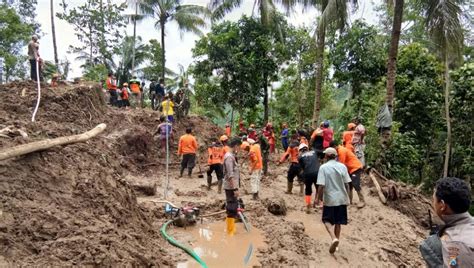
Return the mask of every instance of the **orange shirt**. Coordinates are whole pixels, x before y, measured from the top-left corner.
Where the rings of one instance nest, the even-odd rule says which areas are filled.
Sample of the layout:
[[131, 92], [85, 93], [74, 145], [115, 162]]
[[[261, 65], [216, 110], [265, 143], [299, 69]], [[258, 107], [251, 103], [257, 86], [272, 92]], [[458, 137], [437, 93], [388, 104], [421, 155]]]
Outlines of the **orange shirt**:
[[250, 150], [249, 154], [251, 170], [260, 170], [263, 168], [263, 164], [260, 146], [257, 144], [255, 144], [250, 146]]
[[343, 142], [345, 143], [345, 147], [353, 152], [354, 152], [354, 148], [352, 144], [352, 140], [354, 132], [355, 131], [344, 131], [343, 134]]
[[323, 132], [320, 128], [316, 128], [318, 129], [314, 130], [311, 136], [311, 140], [312, 138], [313, 140], [317, 137], [315, 136], [323, 136]]
[[288, 147], [287, 151], [283, 154], [280, 160], [280, 162], [284, 162], [288, 156], [289, 158], [290, 156], [290, 162], [293, 163], [298, 163], [298, 147]]
[[363, 166], [355, 154], [346, 148], [342, 146], [338, 146], [337, 149], [338, 156], [339, 160], [339, 162], [344, 164], [347, 168], [350, 175], [351, 174], [359, 169], [361, 169]]
[[117, 87], [114, 80], [110, 77], [108, 77], [106, 81], [106, 86], [108, 90], [116, 90], [117, 88]]
[[126, 88], [122, 89], [122, 99], [125, 100], [129, 99], [129, 95], [128, 90], [129, 89]]
[[250, 146], [250, 145], [247, 141], [243, 141], [240, 147], [242, 150], [245, 150], [246, 148]]
[[231, 137], [231, 130], [230, 126], [226, 126], [228, 127], [225, 127], [225, 132], [226, 136]]
[[224, 147], [223, 145], [224, 155], [226, 155], [224, 154], [230, 151], [230, 147], [226, 145]]
[[179, 155], [188, 154], [195, 154], [198, 147], [197, 141], [196, 141], [195, 137], [190, 134], [186, 134], [182, 136], [181, 136], [179, 141], [178, 148], [178, 153]]
[[300, 139], [300, 144], [303, 143], [309, 146], [309, 143], [307, 139], [305, 138], [307, 137], [301, 136]]
[[139, 93], [140, 91], [140, 84], [137, 82], [132, 82], [131, 80], [130, 85], [130, 90], [134, 93]]
[[212, 146], [208, 148], [208, 164], [210, 165], [215, 164], [219, 164], [223, 163], [224, 155], [224, 150], [222, 146]]

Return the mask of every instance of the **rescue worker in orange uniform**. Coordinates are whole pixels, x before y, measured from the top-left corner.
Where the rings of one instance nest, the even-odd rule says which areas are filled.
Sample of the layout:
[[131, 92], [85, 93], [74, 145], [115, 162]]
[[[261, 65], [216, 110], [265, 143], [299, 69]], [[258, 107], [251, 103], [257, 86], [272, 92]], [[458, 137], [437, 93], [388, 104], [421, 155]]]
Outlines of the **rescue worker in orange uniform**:
[[244, 135], [243, 137], [242, 135], [240, 149], [242, 150], [246, 150], [250, 145], [248, 141], [248, 140], [247, 136]]
[[250, 146], [249, 150], [250, 170], [249, 174], [251, 178], [250, 181], [251, 185], [252, 199], [256, 201], [259, 197], [260, 187], [260, 183], [262, 175], [263, 163], [261, 149], [259, 144], [254, 140], [248, 139]]
[[348, 126], [348, 130], [343, 132], [343, 143], [346, 148], [355, 153], [354, 148], [354, 147], [352, 144], [353, 137], [356, 126], [354, 123], [349, 123]]
[[300, 175], [301, 169], [298, 159], [299, 152], [298, 148], [299, 144], [298, 142], [292, 142], [287, 149], [287, 151], [283, 154], [278, 163], [278, 166], [284, 162], [289, 159], [291, 164], [290, 164], [287, 175], [287, 191], [284, 193], [292, 194], [293, 184], [295, 176], [298, 178], [298, 183], [300, 187], [300, 195], [303, 195], [304, 183], [303, 179]]
[[224, 154], [230, 151], [230, 147], [227, 145], [229, 138], [227, 135], [222, 135], [219, 139], [223, 147], [224, 153]]
[[268, 122], [263, 132], [263, 134], [267, 139], [269, 143], [270, 147], [270, 153], [274, 153], [275, 151], [275, 145], [276, 141], [274, 133], [272, 124]]
[[231, 128], [229, 123], [228, 122], [225, 126], [225, 135], [229, 137], [231, 137]]
[[109, 72], [106, 81], [106, 88], [110, 95], [109, 104], [112, 106], [118, 106], [118, 96], [117, 89], [116, 80], [112, 72]]
[[208, 149], [208, 162], [209, 168], [207, 171], [207, 190], [211, 190], [212, 178], [212, 173], [215, 172], [217, 177], [218, 183], [218, 194], [222, 193], [222, 187], [224, 174], [223, 173], [223, 162], [225, 153], [222, 145], [215, 139], [214, 139]]
[[196, 139], [192, 134], [192, 129], [188, 127], [186, 130], [186, 134], [180, 137], [178, 148], [178, 155], [182, 157], [180, 175], [181, 178], [186, 167], [188, 170], [188, 177], [192, 178], [191, 177], [193, 168], [195, 167], [196, 156], [196, 152], [198, 148], [198, 145]]
[[129, 86], [132, 93], [133, 99], [133, 106], [134, 108], [139, 107], [141, 107], [141, 94], [140, 81], [138, 81], [136, 76], [132, 76], [134, 77], [129, 81]]
[[363, 165], [354, 153], [345, 147], [340, 145], [338, 146], [336, 142], [334, 141], [330, 143], [330, 147], [335, 148], [337, 151], [338, 157], [338, 161], [346, 166], [349, 174], [352, 181], [349, 185], [349, 200], [352, 205], [353, 197], [353, 188], [357, 193], [359, 198], [359, 202], [357, 205], [358, 208], [363, 208], [365, 205], [365, 200], [364, 196], [361, 191], [361, 187], [360, 183], [361, 179], [361, 176], [363, 172]]

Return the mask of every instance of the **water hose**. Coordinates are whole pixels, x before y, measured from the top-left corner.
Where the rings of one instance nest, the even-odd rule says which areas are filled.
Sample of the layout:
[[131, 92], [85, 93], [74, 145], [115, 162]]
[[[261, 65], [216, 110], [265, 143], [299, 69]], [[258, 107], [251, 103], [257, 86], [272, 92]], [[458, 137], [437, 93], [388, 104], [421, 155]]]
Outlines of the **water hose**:
[[168, 220], [160, 229], [160, 231], [163, 236], [170, 244], [183, 250], [197, 261], [203, 268], [207, 268], [208, 267], [205, 263], [193, 250], [188, 248], [184, 246], [178, 242], [171, 236], [169, 236], [166, 232], [166, 230], [169, 224], [173, 222], [173, 220]]
[[31, 120], [33, 122], [35, 122], [36, 113], [37, 113], [39, 106], [41, 98], [41, 89], [40, 84], [39, 67], [39, 63], [37, 59], [36, 61], [36, 71], [37, 89], [37, 100], [36, 105], [33, 112]]

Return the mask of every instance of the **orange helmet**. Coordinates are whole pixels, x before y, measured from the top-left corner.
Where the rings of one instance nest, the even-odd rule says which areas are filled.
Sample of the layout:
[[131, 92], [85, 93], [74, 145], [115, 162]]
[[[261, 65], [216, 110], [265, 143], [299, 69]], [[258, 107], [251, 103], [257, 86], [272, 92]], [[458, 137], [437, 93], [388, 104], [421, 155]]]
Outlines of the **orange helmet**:
[[252, 128], [255, 128], [255, 124], [252, 124], [248, 127]]
[[348, 126], [348, 128], [349, 130], [354, 128], [357, 126], [353, 123], [349, 123]]
[[227, 135], [222, 135], [220, 138], [220, 140], [221, 142], [228, 141], [228, 139], [229, 139]]

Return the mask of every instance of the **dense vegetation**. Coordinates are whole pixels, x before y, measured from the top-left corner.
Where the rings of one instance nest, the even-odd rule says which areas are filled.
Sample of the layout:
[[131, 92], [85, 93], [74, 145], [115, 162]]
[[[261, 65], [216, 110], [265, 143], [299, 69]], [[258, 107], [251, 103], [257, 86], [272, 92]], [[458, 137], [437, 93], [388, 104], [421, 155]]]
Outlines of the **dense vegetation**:
[[[52, 20], [61, 19], [75, 26], [78, 43], [70, 48], [83, 63], [83, 75], [87, 80], [102, 81], [109, 70], [115, 72], [120, 82], [128, 81], [134, 73], [145, 81], [165, 75], [169, 85], [176, 89], [192, 76], [194, 112], [207, 116], [218, 123], [243, 121], [261, 125], [270, 120], [277, 128], [285, 121], [294, 129], [326, 119], [330, 120], [339, 137], [349, 121], [358, 115], [368, 129], [367, 154], [369, 165], [375, 166], [389, 177], [430, 189], [434, 181], [443, 175], [456, 176], [470, 181], [474, 170], [473, 152], [474, 113], [473, 46], [462, 35], [472, 35], [472, 28], [462, 14], [468, 7], [467, 1], [442, 1], [396, 0], [394, 6], [387, 6], [382, 0], [377, 8], [380, 22], [373, 26], [362, 20], [350, 21], [350, 1], [335, 1], [342, 5], [334, 5], [332, 1], [287, 1], [257, 0], [254, 15], [241, 17], [238, 21], [226, 21], [226, 14], [238, 7], [243, 1], [231, 0], [211, 0], [208, 7], [184, 4], [180, 1], [158, 0], [136, 0], [121, 4], [105, 1], [88, 0], [79, 5], [70, 6], [63, 0], [62, 9], [52, 15]], [[21, 0], [10, 6], [0, 3], [0, 25], [8, 25], [0, 28], [0, 57], [5, 58], [5, 72], [7, 81], [27, 76], [23, 48], [33, 32], [40, 33], [41, 27], [35, 20], [35, 0]], [[166, 68], [165, 27], [170, 27], [169, 21], [174, 21], [183, 35], [187, 32], [201, 36], [193, 50], [194, 64], [178, 73]], [[289, 24], [282, 10], [300, 8], [296, 3], [318, 9], [322, 15], [314, 19], [314, 27], [296, 27]], [[152, 19], [162, 39], [144, 42], [136, 33], [137, 20]], [[378, 110], [386, 104], [392, 111], [393, 125], [387, 136], [376, 128]], [[70, 62], [65, 58], [55, 64], [47, 63], [47, 76], [58, 71], [66, 79]], [[134, 36], [126, 36], [125, 28], [128, 23], [134, 26]], [[202, 29], [212, 24], [205, 33]]]

